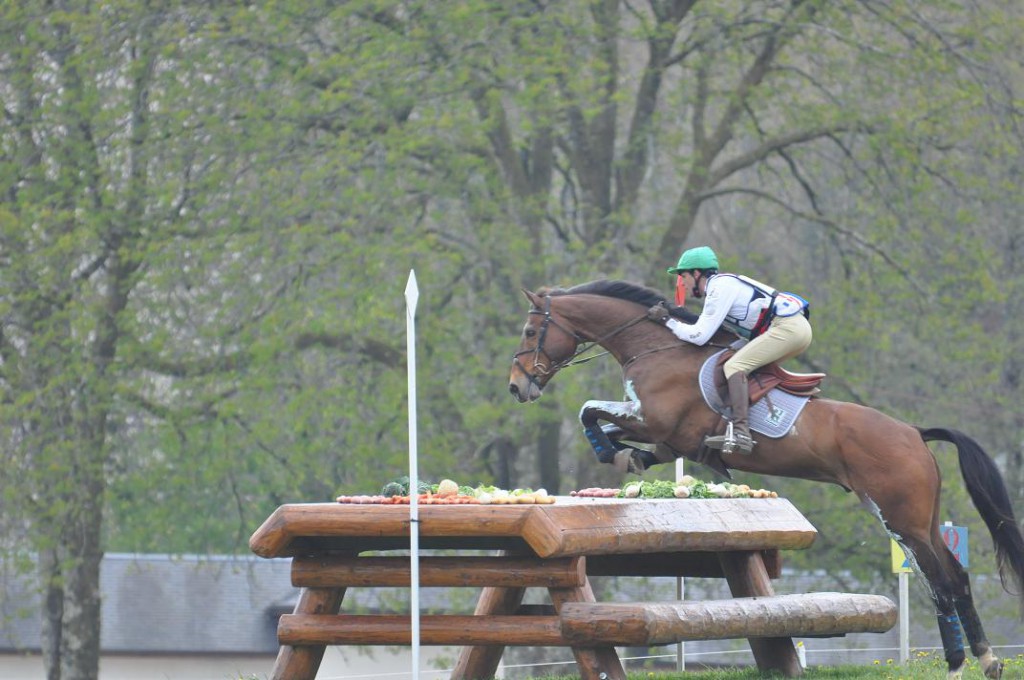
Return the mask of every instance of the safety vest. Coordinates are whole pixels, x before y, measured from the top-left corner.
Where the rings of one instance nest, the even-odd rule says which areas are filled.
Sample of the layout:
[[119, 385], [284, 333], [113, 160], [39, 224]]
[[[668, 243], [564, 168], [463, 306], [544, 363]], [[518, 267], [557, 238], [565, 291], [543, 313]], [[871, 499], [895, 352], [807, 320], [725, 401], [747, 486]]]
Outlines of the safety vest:
[[747, 312], [743, 318], [737, 318], [727, 315], [725, 321], [733, 331], [746, 338], [753, 339], [764, 333], [774, 317], [787, 317], [802, 313], [809, 319], [809, 302], [796, 294], [779, 291], [758, 281], [743, 275], [725, 273], [718, 276], [730, 276], [738, 279], [752, 288], [754, 292], [750, 301], [747, 305]]

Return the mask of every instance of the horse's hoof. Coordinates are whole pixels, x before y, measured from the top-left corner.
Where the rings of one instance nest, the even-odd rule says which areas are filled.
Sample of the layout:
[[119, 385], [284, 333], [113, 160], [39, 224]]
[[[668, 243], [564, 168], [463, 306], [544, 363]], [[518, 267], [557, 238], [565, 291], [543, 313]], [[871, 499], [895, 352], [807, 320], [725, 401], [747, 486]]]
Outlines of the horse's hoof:
[[646, 469], [646, 467], [641, 459], [641, 456], [634, 449], [629, 456], [627, 467], [627, 471], [632, 474], [638, 475], [642, 475]]
[[947, 680], [961, 680], [964, 670], [966, 667], [966, 661], [965, 659], [957, 669], [950, 669], [947, 674]]
[[1003, 667], [1003, 662], [989, 649], [978, 659], [983, 669], [985, 676], [993, 680], [997, 680], [1002, 677]]

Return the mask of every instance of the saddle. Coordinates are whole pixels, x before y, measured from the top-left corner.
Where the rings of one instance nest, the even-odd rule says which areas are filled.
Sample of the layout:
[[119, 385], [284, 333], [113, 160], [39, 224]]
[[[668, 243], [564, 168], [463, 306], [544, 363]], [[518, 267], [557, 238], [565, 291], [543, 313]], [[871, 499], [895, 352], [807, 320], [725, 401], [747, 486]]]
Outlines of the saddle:
[[[826, 373], [794, 373], [782, 368], [776, 361], [757, 369], [748, 376], [748, 382], [751, 403], [755, 403], [772, 389], [777, 388], [788, 393], [798, 396], [810, 397], [820, 392], [819, 386], [822, 380], [826, 377]], [[728, 388], [722, 368], [725, 362], [735, 354], [737, 350], [727, 350], [721, 354], [716, 364], [715, 377], [715, 386], [721, 394], [728, 394]]]

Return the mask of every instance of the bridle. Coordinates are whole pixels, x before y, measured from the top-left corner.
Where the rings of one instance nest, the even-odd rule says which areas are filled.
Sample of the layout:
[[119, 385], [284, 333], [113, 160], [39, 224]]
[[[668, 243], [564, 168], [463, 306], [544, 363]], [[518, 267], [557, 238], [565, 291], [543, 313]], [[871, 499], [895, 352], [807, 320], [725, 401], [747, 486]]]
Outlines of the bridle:
[[[580, 354], [579, 345], [586, 341], [583, 337], [559, 324], [552, 316], [550, 311], [551, 303], [551, 296], [545, 296], [545, 305], [543, 310], [530, 308], [529, 315], [543, 315], [544, 319], [541, 324], [536, 346], [532, 349], [525, 349], [514, 354], [512, 358], [514, 367], [518, 368], [527, 378], [530, 383], [539, 389], [543, 388], [540, 382], [540, 377], [555, 373], [568, 364]], [[551, 357], [544, 349], [544, 343], [546, 339], [549, 326], [553, 326], [568, 335], [574, 340], [576, 349], [568, 359], [558, 363], [554, 363]], [[528, 371], [520, 361], [519, 356], [533, 353], [533, 360], [534, 372]], [[543, 353], [546, 363], [540, 363], [540, 357]]]
[[[544, 310], [533, 308], [528, 313], [532, 315], [543, 315], [544, 319], [541, 324], [537, 345], [532, 349], [526, 349], [513, 354], [513, 366], [521, 371], [527, 378], [529, 382], [540, 390], [544, 388], [540, 382], [541, 376], [552, 375], [561, 369], [568, 366], [582, 364], [605, 355], [607, 351], [577, 360], [580, 355], [630, 327], [647, 319], [646, 313], [615, 328], [598, 339], [590, 341], [574, 331], [563, 326], [551, 315], [551, 296], [545, 296]], [[553, 326], [572, 338], [576, 344], [573, 354], [561, 362], [554, 363], [551, 356], [543, 349], [549, 326]], [[532, 353], [535, 372], [528, 371], [519, 360], [519, 356]], [[547, 363], [540, 363], [539, 358], [542, 353]]]

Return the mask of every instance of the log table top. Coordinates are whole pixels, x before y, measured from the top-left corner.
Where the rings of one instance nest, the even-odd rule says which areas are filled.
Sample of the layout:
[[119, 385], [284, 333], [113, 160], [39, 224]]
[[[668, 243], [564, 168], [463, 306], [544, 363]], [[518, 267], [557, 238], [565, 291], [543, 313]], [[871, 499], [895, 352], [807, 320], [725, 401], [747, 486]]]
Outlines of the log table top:
[[[420, 549], [465, 549], [522, 551], [527, 548], [540, 558], [698, 551], [805, 549], [815, 540], [816, 530], [789, 501], [782, 499], [614, 499], [558, 497], [554, 504], [458, 505], [422, 505], [418, 508]], [[264, 557], [298, 556], [336, 552], [345, 553], [409, 548], [409, 505], [367, 505], [334, 503], [282, 504], [249, 539], [252, 552]]]

